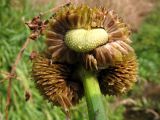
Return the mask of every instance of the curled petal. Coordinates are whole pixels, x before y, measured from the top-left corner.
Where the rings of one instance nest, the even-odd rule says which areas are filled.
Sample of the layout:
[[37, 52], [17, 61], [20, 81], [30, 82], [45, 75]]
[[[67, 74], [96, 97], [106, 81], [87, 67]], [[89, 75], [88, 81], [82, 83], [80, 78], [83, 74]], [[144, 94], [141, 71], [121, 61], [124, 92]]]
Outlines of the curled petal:
[[98, 70], [97, 65], [97, 61], [92, 54], [83, 54], [82, 58], [83, 56], [83, 61], [85, 61], [85, 68], [87, 69], [94, 70]]
[[[113, 41], [115, 42], [108, 43], [104, 45], [97, 48], [85, 56], [82, 56], [85, 58], [83, 59], [85, 64], [88, 69], [90, 68], [91, 69], [95, 68], [100, 69], [104, 69], [108, 67], [110, 65], [114, 65], [115, 63], [123, 61], [126, 55], [127, 56], [129, 54], [134, 52], [133, 48], [126, 43], [122, 41]], [[94, 67], [92, 66], [90, 65], [94, 65]], [[94, 64], [93, 62], [94, 60]]]
[[115, 12], [111, 10], [112, 11], [109, 11], [104, 20], [104, 26], [107, 31], [109, 34], [109, 39], [110, 43], [111, 41], [120, 40], [121, 40], [127, 43], [131, 43], [131, 40], [127, 38], [129, 37], [131, 32], [128, 27], [123, 21], [116, 13], [115, 15]]

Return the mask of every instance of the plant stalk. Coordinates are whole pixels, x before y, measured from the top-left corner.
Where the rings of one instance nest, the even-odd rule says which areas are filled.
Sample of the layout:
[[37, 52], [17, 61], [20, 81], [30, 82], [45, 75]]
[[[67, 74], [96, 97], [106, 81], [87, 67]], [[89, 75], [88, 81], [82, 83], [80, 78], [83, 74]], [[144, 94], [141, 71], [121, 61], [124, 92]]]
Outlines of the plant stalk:
[[84, 89], [85, 91], [85, 95], [88, 109], [89, 119], [90, 120], [108, 120], [106, 112], [105, 106], [103, 102], [102, 96], [99, 85], [98, 81], [95, 75], [95, 74], [90, 71], [85, 70], [82, 66], [79, 71], [80, 76], [83, 83]]

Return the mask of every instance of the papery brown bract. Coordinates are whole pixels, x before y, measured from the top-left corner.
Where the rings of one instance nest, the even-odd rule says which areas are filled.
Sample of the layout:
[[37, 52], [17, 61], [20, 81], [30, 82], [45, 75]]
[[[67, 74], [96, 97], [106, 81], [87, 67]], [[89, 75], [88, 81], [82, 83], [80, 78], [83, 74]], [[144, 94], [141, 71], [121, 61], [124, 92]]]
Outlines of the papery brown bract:
[[116, 65], [110, 66], [108, 68], [101, 71], [100, 72], [98, 76], [98, 78], [101, 90], [104, 95], [108, 94], [111, 95], [118, 95], [124, 93], [125, 93], [131, 89], [133, 85], [137, 80], [137, 70], [138, 66], [135, 54], [133, 53], [124, 58], [124, 61], [114, 64]]
[[67, 109], [73, 105], [77, 103], [82, 96], [83, 92], [83, 90], [80, 83], [78, 81], [74, 80], [74, 77], [72, 77], [73, 73], [73, 68], [69, 65], [61, 64], [57, 63], [53, 63], [47, 58], [44, 56], [38, 55], [33, 59], [32, 76], [33, 78], [37, 87], [45, 98], [51, 102], [55, 105], [59, 105], [61, 106], [65, 109]]

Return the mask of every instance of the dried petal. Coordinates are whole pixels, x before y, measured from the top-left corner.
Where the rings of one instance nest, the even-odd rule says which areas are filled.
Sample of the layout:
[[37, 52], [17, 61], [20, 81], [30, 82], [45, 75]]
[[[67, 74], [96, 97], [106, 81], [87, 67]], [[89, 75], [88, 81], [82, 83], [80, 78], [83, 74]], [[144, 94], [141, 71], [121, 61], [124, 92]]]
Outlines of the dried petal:
[[72, 106], [72, 105], [77, 103], [82, 96], [83, 92], [83, 88], [79, 82], [80, 81], [76, 81], [72, 75], [73, 75], [72, 66], [68, 65], [51, 63], [49, 62], [51, 61], [44, 56], [40, 56], [38, 55], [37, 57], [33, 59], [32, 75], [34, 80], [37, 87], [45, 98], [51, 102], [55, 105], [59, 105], [63, 107], [65, 109], [67, 109]]
[[116, 63], [114, 66], [110, 66], [106, 69], [105, 69], [100, 72], [98, 77], [101, 90], [103, 94], [117, 95], [120, 94], [124, 93], [131, 89], [131, 88], [133, 85], [137, 80], [137, 66], [138, 68], [136, 57], [134, 53], [132, 53], [125, 57], [124, 61]]

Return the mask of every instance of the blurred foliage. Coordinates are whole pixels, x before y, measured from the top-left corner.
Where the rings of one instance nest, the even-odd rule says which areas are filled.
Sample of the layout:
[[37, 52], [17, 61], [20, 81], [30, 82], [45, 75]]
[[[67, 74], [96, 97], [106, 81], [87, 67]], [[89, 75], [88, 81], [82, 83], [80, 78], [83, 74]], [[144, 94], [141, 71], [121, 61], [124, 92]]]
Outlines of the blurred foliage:
[[160, 9], [160, 5], [146, 18], [146, 19], [139, 30], [139, 32], [138, 33], [133, 35], [134, 45], [134, 47], [136, 51], [139, 61], [139, 70], [140, 76], [145, 78], [154, 82], [159, 82], [160, 77], [159, 73], [160, 74], [160, 37], [160, 12], [159, 14]]
[[[17, 54], [29, 34], [29, 30], [26, 27], [24, 22], [31, 19], [41, 11], [46, 10], [53, 7], [54, 3], [53, 2], [46, 6], [32, 5], [30, 0], [1, 0], [0, 9], [0, 73], [1, 71], [0, 78], [0, 118], [4, 119], [5, 115], [6, 96], [7, 90], [8, 81], [2, 79], [6, 76], [3, 73], [10, 70], [12, 65], [13, 64]], [[21, 61], [17, 67], [17, 79], [13, 79], [13, 84], [11, 94], [11, 105], [9, 111], [9, 120], [31, 120], [29, 119], [38, 120], [65, 120], [65, 115], [61, 109], [52, 105], [43, 99], [36, 88], [35, 89], [34, 83], [31, 78], [31, 62], [29, 58], [31, 51], [35, 50], [41, 50], [45, 47], [43, 39], [42, 37], [36, 41], [32, 41], [30, 45], [29, 45], [24, 53]], [[134, 47], [136, 50], [139, 61], [139, 65], [140, 67], [139, 72], [141, 77], [145, 79], [150, 80], [154, 82], [159, 82], [160, 76], [158, 75], [160, 72], [160, 53], [159, 55], [160, 49], [160, 40], [159, 42], [160, 34], [160, 21], [159, 23], [160, 17], [160, 7], [159, 7], [149, 15], [144, 22], [139, 31], [139, 32], [133, 35]], [[82, 99], [79, 104], [71, 109], [71, 120], [88, 120], [87, 113], [87, 109], [86, 104], [84, 99]], [[114, 110], [107, 111], [110, 119], [113, 120], [123, 120], [123, 113], [125, 107], [121, 106]], [[108, 96], [104, 98], [111, 103], [115, 102], [115, 97]], [[30, 101], [25, 101], [25, 92], [29, 92], [31, 95]], [[136, 86], [133, 92], [137, 90], [138, 86]], [[110, 103], [105, 106], [110, 108]]]

